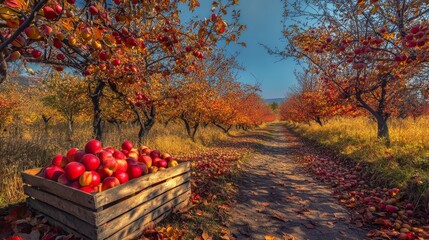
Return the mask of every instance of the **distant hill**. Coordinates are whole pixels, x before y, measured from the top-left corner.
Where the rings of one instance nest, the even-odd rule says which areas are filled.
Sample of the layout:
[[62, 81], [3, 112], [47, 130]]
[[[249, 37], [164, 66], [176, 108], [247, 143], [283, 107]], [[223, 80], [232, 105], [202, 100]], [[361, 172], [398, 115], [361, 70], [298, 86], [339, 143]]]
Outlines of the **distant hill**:
[[279, 103], [279, 104], [283, 102], [285, 99], [286, 98], [275, 98], [271, 99], [264, 99], [265, 102], [270, 104], [274, 102]]

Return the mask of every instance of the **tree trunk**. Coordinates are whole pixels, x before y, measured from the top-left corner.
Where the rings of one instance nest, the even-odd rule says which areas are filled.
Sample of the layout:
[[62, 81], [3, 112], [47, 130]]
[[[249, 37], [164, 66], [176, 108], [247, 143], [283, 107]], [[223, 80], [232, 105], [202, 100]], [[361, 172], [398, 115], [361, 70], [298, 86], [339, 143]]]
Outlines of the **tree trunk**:
[[387, 82], [385, 82], [381, 84], [381, 97], [380, 97], [378, 105], [377, 110], [375, 110], [364, 101], [361, 95], [361, 93], [356, 93], [356, 98], [361, 105], [359, 106], [367, 110], [375, 119], [377, 123], [377, 138], [382, 140], [384, 141], [386, 146], [390, 146], [390, 138], [389, 136], [387, 120], [390, 115], [390, 114], [386, 113], [384, 109], [385, 99], [385, 89]]
[[382, 117], [376, 117], [377, 123], [377, 137], [380, 139], [384, 139], [386, 142], [386, 144], [390, 144], [390, 140], [388, 128], [387, 121], [387, 119], [385, 119]]
[[195, 136], [197, 131], [200, 124], [201, 123], [197, 122], [193, 125], [191, 126], [190, 122], [187, 120], [184, 114], [185, 113], [182, 113], [181, 118], [185, 125], [185, 127], [188, 137], [191, 138], [192, 141], [195, 142]]
[[94, 112], [93, 121], [93, 137], [98, 140], [102, 140], [103, 133], [102, 118], [102, 110], [100, 105], [100, 101], [102, 96], [102, 92], [105, 86], [105, 82], [98, 81], [96, 87], [92, 93], [90, 93], [91, 100], [93, 104], [93, 114]]
[[143, 144], [147, 139], [149, 133], [151, 129], [155, 123], [156, 109], [154, 105], [151, 106], [150, 111], [148, 111], [145, 109], [143, 109], [144, 115], [145, 113], [146, 120], [143, 120], [139, 111], [138, 110], [137, 106], [134, 105], [132, 106], [134, 111], [137, 116], [139, 127], [140, 127], [138, 135], [138, 141], [139, 145]]
[[49, 133], [48, 134], [48, 130], [49, 124], [48, 126], [50, 119], [53, 117], [47, 117], [46, 115], [42, 114], [42, 118], [44, 125], [44, 130], [47, 137]]
[[222, 129], [225, 134], [228, 134], [229, 131], [232, 127], [232, 125], [227, 126], [223, 127], [223, 126], [214, 122], [213, 123], [214, 125], [221, 129]]
[[73, 116], [69, 116], [67, 119], [67, 138], [70, 139], [72, 138], [74, 131], [74, 123]]
[[317, 123], [321, 126], [323, 126], [323, 122], [322, 122], [320, 117], [318, 116], [316, 116], [315, 119], [316, 123]]

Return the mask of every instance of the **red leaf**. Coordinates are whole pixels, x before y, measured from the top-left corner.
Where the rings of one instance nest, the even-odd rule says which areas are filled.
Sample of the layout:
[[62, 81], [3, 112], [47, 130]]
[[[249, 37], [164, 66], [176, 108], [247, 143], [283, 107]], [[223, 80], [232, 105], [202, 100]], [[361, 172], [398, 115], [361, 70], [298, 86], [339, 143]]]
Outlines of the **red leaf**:
[[22, 7], [21, 3], [17, 0], [6, 0], [4, 3], [10, 7], [15, 8], [22, 8]]

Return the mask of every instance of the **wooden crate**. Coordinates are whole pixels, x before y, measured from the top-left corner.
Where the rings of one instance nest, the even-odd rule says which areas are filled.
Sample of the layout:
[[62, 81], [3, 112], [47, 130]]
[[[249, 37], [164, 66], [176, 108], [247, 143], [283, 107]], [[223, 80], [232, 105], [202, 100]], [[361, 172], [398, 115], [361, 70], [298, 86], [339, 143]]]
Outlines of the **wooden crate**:
[[86, 239], [120, 239], [136, 237], [151, 221], [157, 223], [173, 211], [176, 211], [188, 205], [191, 191], [190, 179], [191, 175], [189, 162], [185, 162], [173, 167], [154, 173], [148, 174], [102, 192], [89, 194], [41, 177], [37, 175], [41, 169], [33, 169], [22, 172], [22, 177], [24, 184], [24, 191], [29, 197], [27, 202], [30, 207], [46, 216], [51, 223], [59, 226], [70, 232]]

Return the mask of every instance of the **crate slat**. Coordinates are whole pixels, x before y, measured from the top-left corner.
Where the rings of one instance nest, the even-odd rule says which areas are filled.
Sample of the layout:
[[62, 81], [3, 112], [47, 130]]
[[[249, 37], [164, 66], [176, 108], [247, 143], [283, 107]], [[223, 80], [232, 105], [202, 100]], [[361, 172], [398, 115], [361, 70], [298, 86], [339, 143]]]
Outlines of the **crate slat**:
[[94, 195], [95, 201], [95, 210], [105, 205], [123, 198], [133, 194], [154, 184], [175, 176], [180, 175], [188, 171], [190, 167], [190, 163], [188, 161], [177, 166], [160, 171], [156, 173], [148, 174], [138, 178], [136, 178], [128, 182], [123, 184], [123, 187], [112, 188]]
[[48, 204], [42, 202], [38, 200], [29, 198], [27, 201], [30, 207], [50, 217], [56, 221], [65, 225], [73, 229], [83, 235], [87, 238], [92, 239], [97, 239], [97, 232], [95, 227], [85, 222], [74, 216], [56, 208]]
[[181, 185], [150, 200], [146, 201], [141, 205], [137, 207], [106, 223], [101, 225], [98, 230], [98, 235], [103, 237], [108, 236], [114, 233], [122, 228], [126, 226], [130, 223], [138, 219], [142, 216], [144, 216], [158, 208], [160, 206], [166, 204], [175, 199], [181, 199], [182, 195], [190, 192], [190, 185], [186, 183]]
[[43, 191], [33, 187], [28, 186], [24, 186], [24, 193], [33, 198], [48, 204], [54, 206], [59, 209], [61, 209], [68, 213], [69, 213], [90, 224], [95, 225], [96, 213], [87, 208], [77, 205], [70, 201], [56, 196], [48, 192]]
[[129, 239], [138, 236], [147, 226], [151, 222], [157, 223], [167, 216], [172, 212], [185, 207], [189, 204], [189, 199], [192, 193], [188, 192], [172, 200], [166, 204], [156, 209], [150, 213], [138, 219], [121, 230], [111, 236], [107, 237], [106, 240], [125, 239]]
[[95, 214], [95, 225], [100, 225], [112, 219], [129, 210], [134, 208], [142, 203], [155, 197], [171, 189], [176, 186], [178, 186], [190, 180], [191, 175], [190, 171], [182, 175], [177, 176], [162, 183], [158, 185], [153, 186], [145, 190], [138, 193], [130, 198], [123, 201], [122, 200], [120, 204], [116, 204], [100, 211]]
[[60, 197], [68, 200], [85, 207], [95, 209], [95, 203], [93, 195], [89, 194], [54, 181], [49, 180], [36, 175], [42, 169], [40, 168], [36, 169], [33, 169], [22, 172], [21, 175], [24, 183], [41, 189], [47, 192], [50, 192]]

